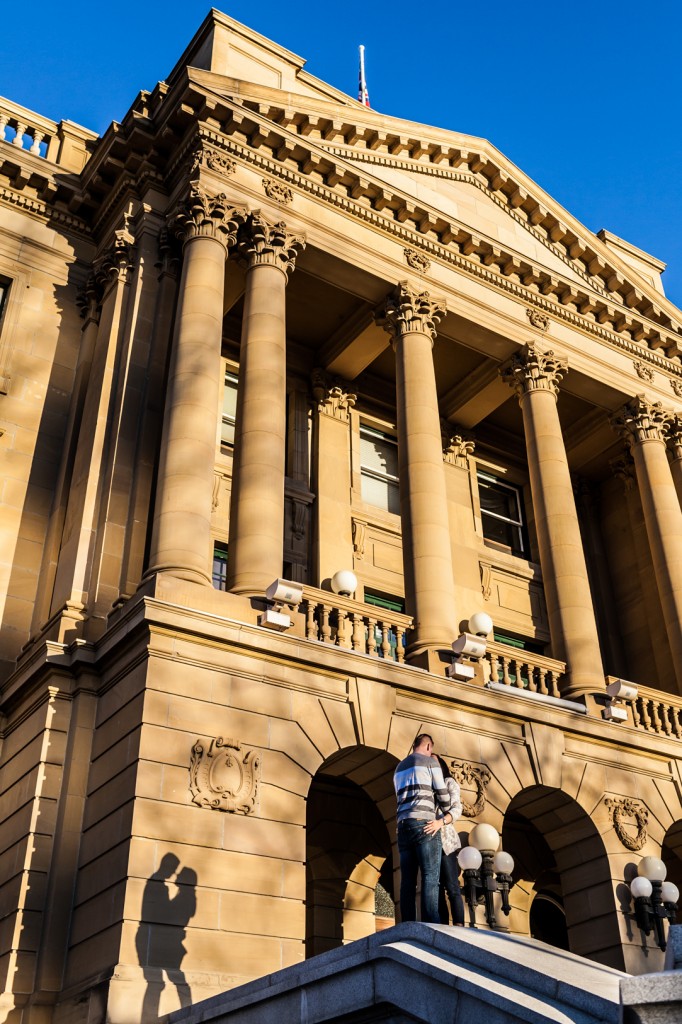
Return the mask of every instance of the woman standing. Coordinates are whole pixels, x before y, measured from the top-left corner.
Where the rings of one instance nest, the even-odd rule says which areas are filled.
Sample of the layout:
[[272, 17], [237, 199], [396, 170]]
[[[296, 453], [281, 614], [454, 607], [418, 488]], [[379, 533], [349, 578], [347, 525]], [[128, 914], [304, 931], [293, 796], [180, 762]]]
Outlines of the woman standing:
[[464, 909], [459, 880], [459, 868], [457, 856], [461, 843], [454, 823], [461, 815], [462, 806], [461, 802], [460, 787], [453, 777], [446, 762], [442, 757], [434, 755], [441, 768], [446, 785], [451, 797], [451, 807], [452, 823], [443, 826], [441, 830], [442, 849], [439, 894], [439, 915], [441, 924], [448, 924], [451, 916], [453, 925], [464, 925]]

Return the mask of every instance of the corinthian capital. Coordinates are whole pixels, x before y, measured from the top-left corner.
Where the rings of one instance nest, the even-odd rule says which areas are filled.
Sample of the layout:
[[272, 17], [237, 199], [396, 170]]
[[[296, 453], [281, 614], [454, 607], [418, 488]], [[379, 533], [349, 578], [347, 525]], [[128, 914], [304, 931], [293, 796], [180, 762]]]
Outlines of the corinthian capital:
[[133, 262], [135, 253], [134, 246], [135, 238], [124, 228], [114, 232], [114, 240], [111, 246], [97, 257], [93, 264], [94, 277], [97, 285], [105, 289], [114, 281], [124, 281]]
[[285, 222], [271, 224], [262, 217], [259, 211], [253, 211], [240, 229], [238, 239], [238, 251], [240, 259], [249, 268], [260, 265], [276, 266], [286, 274], [293, 270], [298, 253], [305, 248], [305, 237], [288, 233]]
[[444, 461], [449, 464], [465, 468], [468, 466], [468, 461], [475, 449], [475, 441], [472, 435], [446, 420], [441, 420], [441, 432]]
[[338, 378], [330, 379], [322, 369], [317, 368], [312, 371], [312, 390], [319, 412], [343, 421], [348, 421], [350, 411], [356, 403], [357, 395], [350, 390], [350, 385]]
[[414, 332], [427, 334], [434, 343], [438, 324], [447, 311], [444, 299], [433, 298], [428, 291], [419, 292], [406, 281], [402, 281], [388, 298], [384, 308], [375, 314], [376, 323], [390, 334], [394, 343], [405, 334]]
[[611, 425], [627, 442], [631, 446], [649, 440], [657, 440], [665, 443], [672, 418], [672, 414], [664, 409], [661, 402], [650, 402], [645, 395], [640, 394], [628, 402], [611, 417]]
[[246, 217], [246, 210], [241, 207], [234, 207], [229, 203], [225, 194], [209, 195], [200, 185], [193, 183], [190, 187], [187, 197], [179, 204], [175, 213], [171, 218], [169, 226], [183, 244], [196, 237], [208, 237], [217, 239], [227, 248], [235, 243], [239, 225], [243, 223]]
[[674, 414], [670, 422], [668, 428], [668, 444], [671, 452], [675, 460], [682, 460], [682, 416], [679, 414]]
[[568, 368], [567, 361], [550, 350], [543, 352], [531, 343], [515, 354], [507, 364], [500, 371], [501, 379], [512, 386], [519, 397], [531, 392], [542, 390], [551, 392], [556, 397], [558, 393], [558, 386]]

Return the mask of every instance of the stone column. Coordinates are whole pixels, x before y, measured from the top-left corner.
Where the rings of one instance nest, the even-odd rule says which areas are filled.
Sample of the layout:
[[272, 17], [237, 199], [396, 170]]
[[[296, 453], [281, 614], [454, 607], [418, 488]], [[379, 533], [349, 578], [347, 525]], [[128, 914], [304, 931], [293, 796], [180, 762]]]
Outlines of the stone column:
[[286, 283], [298, 253], [304, 246], [304, 239], [290, 234], [282, 222], [271, 226], [255, 211], [239, 233], [238, 252], [247, 269], [241, 342], [229, 532], [228, 589], [236, 593], [261, 595], [270, 583], [282, 574], [284, 521], [284, 491], [286, 427]]
[[671, 468], [674, 485], [681, 505], [682, 507], [682, 416], [676, 413], [671, 419], [668, 430], [668, 445], [671, 457]]
[[627, 440], [632, 453], [659, 595], [676, 675], [678, 692], [682, 693], [682, 512], [666, 453], [666, 442], [672, 415], [663, 408], [660, 402], [652, 403], [642, 394], [631, 400], [612, 417], [612, 425]]
[[567, 662], [567, 671], [562, 684], [562, 696], [572, 698], [604, 689], [604, 676], [596, 623], [573, 491], [557, 407], [558, 385], [567, 370], [567, 363], [550, 351], [542, 352], [531, 344], [515, 355], [501, 373], [503, 379], [514, 387], [521, 404], [526, 443], [529, 474], [543, 579], [554, 657]]
[[432, 352], [437, 325], [445, 312], [444, 303], [401, 282], [376, 320], [391, 336], [396, 358], [396, 386], [401, 518], [407, 611], [414, 617], [415, 623], [407, 653], [412, 660], [431, 650], [449, 648], [458, 631], [455, 608], [450, 533], [439, 412]]
[[356, 396], [351, 389], [351, 385], [337, 379], [330, 380], [321, 369], [314, 369], [312, 379], [312, 391], [318, 413], [314, 438], [314, 471], [316, 496], [315, 511], [315, 550], [316, 586], [320, 586], [340, 569], [354, 568], [353, 528], [349, 505], [349, 497], [351, 490], [350, 443], [350, 412], [356, 402]]
[[216, 445], [216, 418], [222, 381], [220, 356], [222, 335], [225, 264], [228, 247], [235, 242], [238, 225], [245, 219], [244, 211], [231, 207], [224, 195], [210, 196], [194, 184], [186, 201], [181, 204], [171, 225], [183, 243], [183, 261], [166, 398], [151, 549], [147, 576], [157, 572], [165, 572], [196, 583], [211, 585], [210, 556], [210, 520]]

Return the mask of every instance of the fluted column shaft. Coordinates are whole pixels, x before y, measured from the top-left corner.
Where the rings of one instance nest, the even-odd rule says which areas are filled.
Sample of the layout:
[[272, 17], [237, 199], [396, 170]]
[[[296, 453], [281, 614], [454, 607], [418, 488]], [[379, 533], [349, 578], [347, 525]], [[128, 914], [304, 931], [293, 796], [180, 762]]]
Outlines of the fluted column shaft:
[[663, 409], [660, 402], [651, 403], [642, 394], [631, 401], [613, 417], [612, 422], [629, 444], [634, 462], [638, 488], [643, 508], [646, 528], [672, 659], [675, 669], [678, 692], [682, 693], [682, 512], [666, 451], [666, 443], [672, 416]]
[[572, 697], [604, 690], [604, 675], [595, 616], [566, 453], [557, 407], [558, 383], [566, 372], [567, 364], [549, 351], [543, 354], [532, 345], [514, 356], [502, 373], [503, 379], [514, 386], [521, 404], [527, 452], [529, 475], [545, 594], [554, 656], [567, 662], [567, 672], [562, 684], [562, 695]]
[[239, 233], [238, 252], [247, 267], [246, 286], [242, 327], [229, 533], [228, 589], [235, 593], [260, 594], [282, 573], [283, 552], [286, 415], [286, 282], [297, 253], [304, 245], [303, 239], [288, 234], [284, 224], [270, 225], [254, 212]]
[[448, 648], [457, 634], [449, 521], [439, 413], [432, 351], [437, 325], [445, 311], [443, 303], [431, 299], [428, 292], [418, 293], [403, 282], [389, 299], [385, 309], [376, 320], [391, 334], [396, 358], [396, 391], [402, 537], [407, 612], [414, 616], [415, 625], [407, 655], [413, 656], [429, 649]]
[[226, 249], [235, 239], [237, 226], [244, 218], [243, 212], [227, 206], [224, 196], [209, 197], [195, 185], [171, 225], [183, 242], [183, 261], [166, 398], [152, 541], [148, 573], [165, 572], [197, 583], [211, 585], [210, 558], [210, 517], [216, 447], [216, 416], [222, 379], [220, 358], [221, 352]]

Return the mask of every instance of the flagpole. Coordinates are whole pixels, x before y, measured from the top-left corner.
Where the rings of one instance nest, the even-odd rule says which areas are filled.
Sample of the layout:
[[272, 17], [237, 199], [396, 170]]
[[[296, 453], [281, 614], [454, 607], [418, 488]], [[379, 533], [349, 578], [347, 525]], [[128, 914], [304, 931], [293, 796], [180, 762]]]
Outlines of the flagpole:
[[360, 102], [369, 107], [370, 104], [365, 75], [365, 70], [364, 53], [365, 49], [364, 45], [359, 45], [359, 87], [358, 98]]

